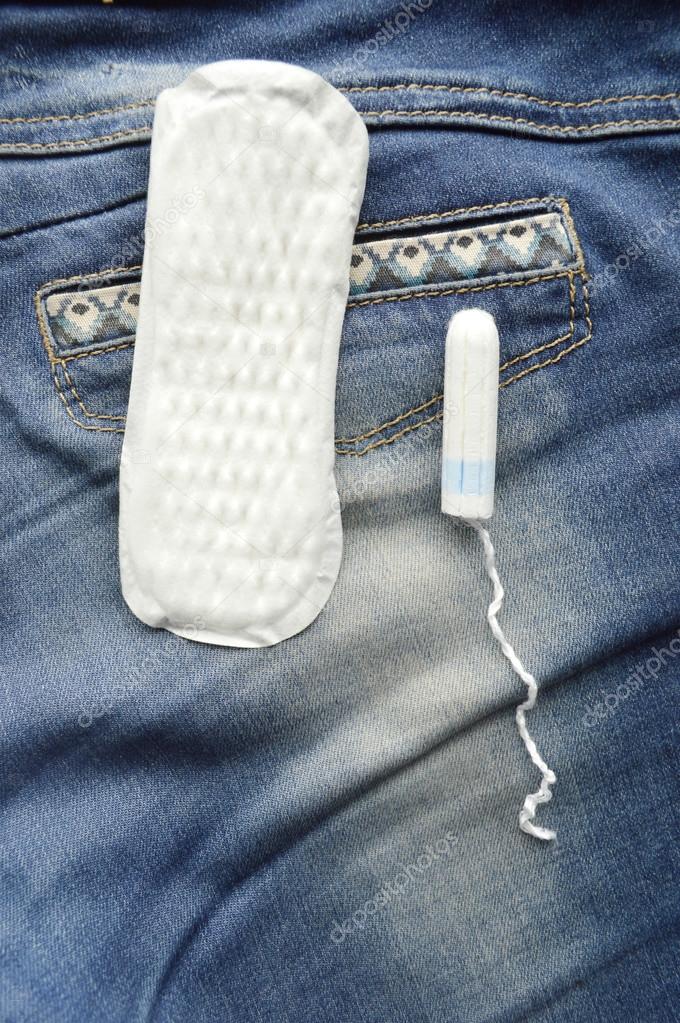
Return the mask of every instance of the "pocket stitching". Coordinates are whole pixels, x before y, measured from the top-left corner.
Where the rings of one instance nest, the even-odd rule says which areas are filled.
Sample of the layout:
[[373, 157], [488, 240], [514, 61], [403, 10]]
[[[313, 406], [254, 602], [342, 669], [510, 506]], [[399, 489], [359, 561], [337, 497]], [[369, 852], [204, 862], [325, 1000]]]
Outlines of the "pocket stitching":
[[[583, 314], [586, 326], [585, 335], [550, 358], [525, 368], [508, 379], [499, 383], [499, 389], [503, 389], [533, 372], [560, 361], [566, 356], [591, 340], [593, 335], [593, 326], [591, 316], [586, 271], [579, 271], [577, 275], [581, 278], [583, 291]], [[359, 450], [344, 450], [336, 446], [336, 454], [360, 457], [379, 447], [391, 444], [409, 433], [443, 418], [443, 411], [441, 410], [433, 415], [410, 425], [390, 437], [383, 437]], [[568, 333], [506, 362], [499, 368], [499, 372], [506, 368], [573, 337], [575, 330], [575, 302], [574, 273], [570, 271], [570, 329]], [[361, 440], [370, 438], [443, 400], [442, 393], [362, 435], [352, 438], [341, 438], [336, 443], [355, 443]]]
[[122, 343], [107, 347], [86, 352], [73, 354], [61, 357], [58, 361], [63, 364], [71, 361], [93, 357], [111, 352], [123, 350], [130, 347], [134, 347], [135, 341], [134, 339]]
[[[358, 451], [342, 450], [336, 447], [335, 450], [336, 454], [341, 455], [360, 457], [366, 454], [373, 449], [391, 444], [409, 433], [443, 418], [443, 412], [441, 411], [432, 416], [406, 427], [402, 430], [388, 438], [383, 438], [373, 443]], [[430, 404], [435, 401], [439, 401], [443, 399], [443, 394], [428, 402]]]
[[103, 420], [125, 422], [126, 415], [118, 415], [102, 414], [93, 412], [86, 407], [81, 398], [70, 375], [67, 370], [65, 365], [62, 364], [62, 369], [66, 382], [76, 401], [86, 417]]
[[[574, 274], [582, 279], [584, 310], [587, 332], [584, 338], [560, 352], [557, 356], [525, 369], [498, 385], [502, 388], [536, 370], [561, 360], [565, 355], [586, 343], [593, 335], [583, 254], [567, 198], [548, 196], [505, 201], [416, 216], [395, 221], [383, 221], [359, 224], [357, 230], [448, 217], [460, 213], [467, 213], [539, 203], [556, 202], [562, 210], [566, 223], [567, 232], [578, 261], [576, 272], [571, 269], [518, 281], [498, 281], [490, 284], [458, 288], [437, 289], [346, 303], [348, 309], [387, 302], [483, 291], [503, 287], [519, 287], [568, 276], [570, 300], [570, 331], [541, 346], [521, 354], [500, 367], [500, 371], [573, 337], [575, 326]], [[106, 415], [92, 412], [85, 406], [66, 367], [67, 362], [132, 347], [134, 339], [92, 351], [57, 357], [51, 338], [51, 333], [44, 317], [42, 300], [65, 285], [78, 281], [108, 280], [112, 277], [125, 276], [142, 269], [141, 263], [53, 280], [35, 290], [34, 302], [40, 331], [51, 368], [56, 390], [73, 422], [83, 429], [102, 432], [124, 432], [124, 427], [106, 427], [83, 423], [76, 418], [58, 379], [57, 366], [61, 367], [67, 385], [85, 417], [110, 422], [125, 422], [126, 416]], [[360, 440], [369, 438], [423, 410], [441, 398], [436, 396], [419, 406], [355, 438], [337, 438], [336, 444], [355, 443]], [[336, 449], [336, 453], [358, 455], [386, 443], [390, 443], [407, 433], [441, 417], [437, 415], [411, 426], [391, 437], [370, 445], [358, 452]]]
[[[66, 368], [66, 363], [72, 359], [102, 353], [104, 349], [90, 353], [86, 352], [70, 357], [63, 357], [56, 354], [51, 334], [43, 312], [43, 299], [55, 291], [60, 290], [61, 286], [78, 282], [107, 279], [126, 275], [141, 269], [141, 264], [127, 267], [113, 268], [88, 274], [82, 274], [52, 280], [37, 289], [34, 296], [34, 303], [40, 333], [50, 366], [52, 378], [58, 395], [72, 421], [80, 428], [94, 432], [123, 433], [125, 427], [95, 425], [81, 422], [75, 414], [59, 379], [57, 370], [61, 367], [65, 382], [86, 417], [109, 422], [125, 422], [125, 416], [103, 415], [89, 411], [84, 405]], [[134, 342], [128, 342], [124, 345], [111, 347], [127, 347]]]
[[107, 280], [117, 277], [130, 275], [142, 269], [142, 263], [133, 265], [111, 268], [87, 274], [78, 274], [70, 277], [54, 279], [40, 286], [36, 291], [34, 297], [34, 302], [39, 328], [45, 349], [51, 364], [60, 363], [104, 351], [104, 349], [99, 349], [93, 352], [86, 352], [70, 356], [63, 356], [57, 355], [52, 341], [52, 335], [44, 316], [42, 304], [43, 300], [56, 291], [65, 290], [60, 286], [80, 282], [99, 280]]
[[[587, 330], [583, 337], [549, 359], [525, 369], [499, 384], [499, 389], [503, 389], [532, 372], [558, 362], [567, 355], [588, 342], [592, 337], [593, 332], [586, 275], [582, 272], [578, 274], [582, 281], [585, 319]], [[82, 404], [62, 360], [54, 360], [52, 376], [59, 396], [63, 403], [70, 418], [79, 427], [91, 431], [124, 433], [124, 427], [106, 427], [82, 423], [75, 416], [63, 391], [56, 372], [57, 365], [61, 365], [76, 399], [85, 414], [94, 418], [114, 420], [123, 420], [127, 417], [106, 417], [89, 413]], [[358, 451], [343, 450], [336, 446], [336, 453], [340, 455], [363, 456], [373, 449], [390, 444], [411, 432], [442, 418], [443, 414], [440, 410], [432, 416], [410, 425], [388, 438], [382, 438]], [[338, 438], [335, 444], [354, 443], [376, 435], [393, 425], [405, 420], [442, 400], [444, 394], [440, 394], [364, 434], [351, 438]], [[504, 363], [499, 371], [572, 337], [575, 330], [575, 305], [574, 274], [569, 272], [570, 290], [570, 329], [568, 333]], [[488, 290], [501, 285], [488, 285]], [[543, 278], [532, 281], [538, 284]]]
[[569, 282], [569, 328], [568, 332], [552, 340], [518, 355], [513, 358], [508, 360], [499, 367], [499, 374], [512, 366], [546, 350], [554, 347], [562, 342], [570, 340], [573, 336], [575, 331], [575, 302], [576, 298], [575, 293], [574, 274], [570, 272], [568, 276]]
[[565, 203], [568, 208], [566, 197], [545, 196], [503, 201], [493, 203], [456, 208], [444, 211], [413, 215], [397, 219], [373, 222], [363, 222], [357, 225], [357, 231], [388, 227], [408, 223], [415, 223], [452, 217], [462, 213], [473, 213], [533, 204], [548, 204], [556, 202], [561, 205]]
[[[57, 375], [57, 369], [58, 363], [53, 364], [52, 377], [55, 384], [58, 395], [65, 407], [67, 413], [73, 422], [80, 428], [91, 431], [113, 433], [124, 433], [124, 427], [108, 427], [83, 423], [76, 418], [66, 396], [63, 391]], [[62, 370], [66, 369], [62, 366]]]
[[357, 231], [386, 227], [401, 224], [438, 220], [458, 215], [539, 204], [547, 206], [557, 203], [562, 213], [565, 229], [575, 257], [575, 266], [550, 276], [544, 273], [536, 277], [518, 281], [503, 281], [482, 285], [451, 289], [431, 289], [399, 295], [388, 295], [371, 299], [348, 301], [347, 308], [352, 308], [391, 301], [404, 301], [416, 298], [431, 297], [483, 290], [503, 286], [518, 286], [534, 283], [538, 280], [556, 279], [567, 274], [572, 274], [575, 270], [580, 273], [584, 281], [587, 277], [584, 255], [568, 201], [566, 197], [554, 196], [546, 196], [504, 201], [496, 204], [486, 204], [459, 208], [438, 213], [423, 214], [391, 221], [365, 222], [358, 225]]
[[[575, 297], [574, 276], [572, 272], [569, 276], [569, 329], [567, 333], [559, 336], [553, 340], [508, 360], [499, 367], [499, 373], [513, 365], [573, 337], [575, 329]], [[351, 437], [336, 438], [336, 444], [355, 444], [360, 441], [368, 439], [424, 410], [444, 398], [442, 393], [392, 419], [373, 428], [365, 433]], [[513, 382], [516, 377], [511, 377], [508, 383]], [[506, 386], [501, 383], [499, 387]]]
[[[582, 280], [583, 296], [583, 313], [586, 326], [586, 334], [581, 338], [549, 359], [524, 369], [499, 385], [502, 389], [530, 373], [559, 362], [567, 355], [589, 342], [593, 336], [593, 327], [590, 309], [589, 295], [586, 274], [579, 274]], [[546, 349], [552, 345], [546, 345]], [[528, 357], [532, 353], [526, 353]]]
[[[571, 275], [576, 271], [572, 269], [567, 269], [559, 272], [546, 275], [542, 275], [524, 280], [512, 281], [505, 280], [489, 284], [458, 288], [436, 289], [392, 296], [388, 295], [378, 298], [347, 303], [347, 308], [353, 308], [389, 302], [397, 302], [420, 298], [439, 297], [457, 294], [477, 292], [503, 287], [519, 287], [556, 279]], [[580, 273], [583, 269], [578, 266], [575, 270]]]

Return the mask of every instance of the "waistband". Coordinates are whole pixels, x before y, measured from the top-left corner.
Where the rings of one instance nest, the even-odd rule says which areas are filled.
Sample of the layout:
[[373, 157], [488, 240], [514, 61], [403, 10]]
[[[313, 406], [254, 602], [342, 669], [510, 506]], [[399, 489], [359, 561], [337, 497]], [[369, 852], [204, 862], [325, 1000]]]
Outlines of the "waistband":
[[[336, 83], [371, 128], [421, 125], [464, 128], [469, 127], [567, 142], [619, 135], [678, 130], [680, 126], [680, 92], [655, 93], [597, 97], [581, 101], [565, 101], [518, 92], [498, 86], [472, 86], [440, 81], [415, 81], [401, 75], [402, 81], [379, 81], [345, 84]], [[156, 96], [148, 95], [137, 100], [108, 107], [86, 107], [74, 113], [54, 113], [0, 118], [0, 153], [18, 155], [45, 155], [102, 149], [150, 140]], [[167, 87], [177, 82], [168, 80]]]
[[330, 0], [307, 0], [303, 3], [273, 3], [258, 11], [247, 5], [136, 8], [114, 4], [39, 8], [8, 6], [3, 11], [3, 36], [0, 42], [0, 155], [35, 155], [69, 153], [148, 141], [156, 96], [163, 89], [180, 83], [194, 67], [217, 60], [252, 58], [288, 61], [316, 70], [344, 92], [371, 129], [426, 126], [468, 128], [569, 142], [636, 133], [675, 131], [680, 124], [680, 10], [674, 4], [656, 4], [647, 18], [645, 5], [631, 0], [576, 13], [571, 5], [554, 4], [544, 11], [528, 0], [517, 0], [507, 18], [491, 0], [457, 6], [441, 0], [347, 0], [341, 11]]

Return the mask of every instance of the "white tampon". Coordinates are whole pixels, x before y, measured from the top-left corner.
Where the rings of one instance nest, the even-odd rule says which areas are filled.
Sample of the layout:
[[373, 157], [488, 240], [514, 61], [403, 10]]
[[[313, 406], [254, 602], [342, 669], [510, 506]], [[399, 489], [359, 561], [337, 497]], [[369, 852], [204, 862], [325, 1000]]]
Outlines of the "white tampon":
[[448, 514], [464, 518], [487, 519], [493, 514], [499, 369], [499, 339], [493, 316], [482, 310], [472, 309], [459, 312], [450, 321], [446, 340], [443, 433], [442, 488], [442, 510]]
[[497, 570], [494, 550], [489, 533], [482, 521], [490, 518], [493, 513], [498, 399], [499, 359], [499, 337], [493, 317], [485, 311], [473, 309], [455, 313], [450, 322], [446, 338], [441, 502], [443, 512], [462, 519], [478, 533], [483, 544], [486, 570], [493, 585], [493, 599], [487, 610], [487, 619], [492, 632], [513, 669], [527, 686], [527, 698], [516, 710], [517, 726], [529, 755], [542, 774], [542, 782], [537, 792], [527, 795], [519, 817], [520, 829], [534, 837], [545, 840], [556, 838], [555, 832], [533, 823], [537, 806], [552, 799], [551, 785], [557, 780], [541, 756], [527, 728], [525, 713], [535, 705], [538, 689], [534, 676], [526, 670], [499, 625], [497, 616], [501, 608], [504, 592]]

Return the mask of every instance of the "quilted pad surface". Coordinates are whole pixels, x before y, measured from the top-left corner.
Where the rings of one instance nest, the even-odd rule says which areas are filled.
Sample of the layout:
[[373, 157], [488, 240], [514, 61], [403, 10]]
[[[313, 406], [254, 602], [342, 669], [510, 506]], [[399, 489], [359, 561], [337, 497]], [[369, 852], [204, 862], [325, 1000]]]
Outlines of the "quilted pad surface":
[[[123, 594], [130, 608], [144, 622], [196, 640], [234, 646], [267, 646], [294, 634], [312, 622], [329, 598], [339, 569], [342, 545], [341, 522], [333, 471], [335, 377], [354, 233], [365, 182], [368, 145], [365, 125], [343, 96], [317, 75], [292, 65], [234, 60], [197, 69], [180, 87], [160, 94], [153, 131], [146, 237], [133, 377], [121, 466], [120, 553]], [[194, 196], [177, 214], [177, 196]]]

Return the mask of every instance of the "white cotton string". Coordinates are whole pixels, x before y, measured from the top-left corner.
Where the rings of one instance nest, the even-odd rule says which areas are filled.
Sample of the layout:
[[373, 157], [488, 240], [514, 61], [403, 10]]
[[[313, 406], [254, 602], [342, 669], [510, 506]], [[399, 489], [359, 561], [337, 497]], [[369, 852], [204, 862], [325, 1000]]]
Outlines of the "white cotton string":
[[539, 754], [537, 747], [527, 728], [525, 712], [533, 708], [537, 699], [538, 688], [534, 676], [525, 669], [511, 645], [505, 636], [497, 620], [497, 616], [502, 606], [504, 591], [497, 571], [494, 548], [489, 533], [479, 520], [473, 519], [463, 520], [478, 533], [483, 543], [486, 569], [493, 586], [494, 595], [487, 612], [487, 618], [493, 634], [517, 675], [522, 679], [528, 690], [527, 699], [516, 708], [516, 718], [518, 729], [527, 750], [533, 762], [541, 771], [542, 781], [538, 791], [527, 796], [519, 816], [519, 824], [522, 831], [542, 840], [551, 840], [556, 838], [556, 833], [533, 823], [538, 805], [549, 801], [552, 797], [550, 786], [555, 783], [556, 777]]

